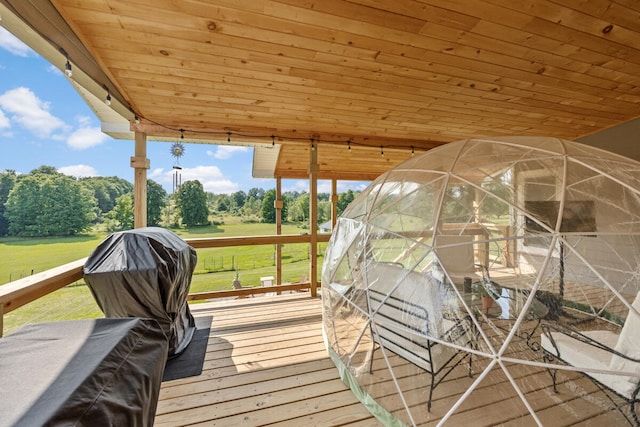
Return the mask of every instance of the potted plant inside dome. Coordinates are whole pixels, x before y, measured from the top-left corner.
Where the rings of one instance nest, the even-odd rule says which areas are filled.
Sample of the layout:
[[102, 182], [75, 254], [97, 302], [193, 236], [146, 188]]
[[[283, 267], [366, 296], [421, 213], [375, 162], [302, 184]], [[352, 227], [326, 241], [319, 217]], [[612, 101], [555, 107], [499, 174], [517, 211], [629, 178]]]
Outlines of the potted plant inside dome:
[[495, 299], [499, 297], [500, 293], [500, 289], [498, 285], [494, 283], [488, 278], [486, 274], [482, 274], [484, 275], [480, 281], [473, 284], [473, 291], [479, 295], [482, 303], [482, 307], [485, 315], [489, 315], [489, 311], [492, 307]]
[[493, 299], [488, 289], [484, 283], [481, 282], [476, 284], [476, 291], [480, 296], [482, 304], [483, 311], [487, 316], [489, 313], [489, 311], [493, 305]]

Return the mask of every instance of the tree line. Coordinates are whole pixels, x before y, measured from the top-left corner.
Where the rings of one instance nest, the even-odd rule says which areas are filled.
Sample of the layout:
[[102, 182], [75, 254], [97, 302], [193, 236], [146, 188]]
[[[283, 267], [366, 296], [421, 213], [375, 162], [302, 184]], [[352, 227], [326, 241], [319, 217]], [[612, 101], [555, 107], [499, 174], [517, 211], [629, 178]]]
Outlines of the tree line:
[[[76, 178], [60, 173], [52, 166], [42, 166], [26, 174], [18, 174], [12, 170], [0, 171], [0, 236], [36, 237], [76, 235], [87, 231], [97, 225], [102, 225], [108, 232], [134, 228], [133, 184], [119, 177], [100, 177]], [[275, 223], [276, 214], [274, 204], [276, 196], [275, 189], [252, 188], [248, 192], [240, 191], [230, 194], [216, 194], [204, 191], [202, 184], [197, 180], [184, 182], [176, 193], [169, 195], [160, 184], [152, 180], [147, 180], [147, 224], [151, 226], [179, 227], [183, 225], [189, 227], [209, 225], [224, 216], [237, 216], [248, 222], [259, 222]], [[309, 193], [292, 191], [283, 193], [282, 221], [297, 223], [302, 227], [309, 228]], [[330, 194], [320, 193], [318, 197], [318, 223], [322, 224], [330, 219], [331, 211]], [[342, 212], [358, 193], [348, 190], [338, 196], [338, 213]]]

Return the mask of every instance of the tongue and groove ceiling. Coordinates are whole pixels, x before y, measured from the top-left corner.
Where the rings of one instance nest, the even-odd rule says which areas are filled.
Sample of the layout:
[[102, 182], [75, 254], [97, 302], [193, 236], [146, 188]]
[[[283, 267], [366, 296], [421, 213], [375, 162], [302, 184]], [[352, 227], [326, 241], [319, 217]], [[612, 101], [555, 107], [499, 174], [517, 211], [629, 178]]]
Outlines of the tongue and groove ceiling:
[[502, 0], [207, 0], [0, 0], [3, 5], [22, 19], [58, 49], [63, 48], [72, 63], [85, 71], [95, 83], [89, 90], [97, 97], [105, 97], [106, 88], [122, 106], [133, 129], [146, 132], [150, 138], [178, 138], [183, 128], [184, 139], [206, 142], [256, 145], [255, 158], [267, 175], [295, 178], [308, 176], [309, 150], [316, 149], [320, 165], [319, 178], [371, 179], [415, 153], [467, 137], [514, 135], [545, 135], [575, 140], [640, 117], [640, 3], [634, 0], [534, 1]]

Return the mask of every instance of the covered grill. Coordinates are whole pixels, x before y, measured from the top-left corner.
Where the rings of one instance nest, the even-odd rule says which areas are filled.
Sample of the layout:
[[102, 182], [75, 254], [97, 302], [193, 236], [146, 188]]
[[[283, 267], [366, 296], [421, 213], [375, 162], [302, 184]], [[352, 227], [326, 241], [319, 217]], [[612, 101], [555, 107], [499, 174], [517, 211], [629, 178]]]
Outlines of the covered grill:
[[84, 276], [98, 305], [107, 317], [134, 317], [151, 318], [158, 321], [169, 341], [169, 357], [178, 355], [187, 347], [195, 330], [195, 322], [187, 304], [187, 298], [193, 273], [197, 260], [197, 255], [194, 249], [175, 233], [161, 228], [149, 227], [114, 233], [108, 236], [91, 254], [84, 266]]

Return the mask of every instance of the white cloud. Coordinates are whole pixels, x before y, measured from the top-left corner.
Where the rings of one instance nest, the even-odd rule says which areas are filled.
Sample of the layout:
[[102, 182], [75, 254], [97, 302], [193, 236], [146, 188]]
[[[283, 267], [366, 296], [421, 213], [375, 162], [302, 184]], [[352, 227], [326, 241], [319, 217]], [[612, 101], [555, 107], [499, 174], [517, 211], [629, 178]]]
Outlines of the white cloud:
[[91, 117], [82, 115], [80, 116], [76, 116], [76, 120], [81, 127], [89, 127], [91, 123]]
[[[239, 190], [240, 186], [225, 177], [219, 168], [215, 166], [199, 166], [192, 168], [184, 168], [179, 171], [182, 184], [188, 181], [197, 180], [203, 185], [204, 191], [219, 194], [230, 194]], [[165, 170], [159, 167], [148, 174], [148, 178], [152, 179], [161, 184], [172, 186], [174, 177], [175, 170]]]
[[86, 177], [99, 176], [95, 168], [90, 166], [86, 165], [79, 164], [81, 165], [72, 165], [59, 168], [58, 172], [71, 176], [79, 178]]
[[216, 159], [223, 160], [228, 159], [237, 153], [249, 151], [249, 147], [240, 146], [218, 145], [215, 151], [211, 150], [207, 150], [207, 155], [214, 157]]
[[7, 117], [1, 109], [0, 112], [0, 129], [10, 128], [11, 126], [9, 119]]
[[50, 64], [46, 69], [46, 71], [53, 74], [62, 76], [63, 75], [62, 71], [52, 64]]
[[337, 190], [338, 193], [343, 193], [350, 189], [353, 191], [362, 191], [366, 189], [370, 184], [370, 182], [354, 181], [338, 181]]
[[33, 53], [32, 49], [13, 35], [9, 31], [2, 27], [0, 27], [0, 47], [15, 55], [25, 57]]
[[147, 175], [148, 178], [151, 179], [158, 181], [161, 181], [163, 177], [164, 169], [162, 168], [156, 168], [149, 172]]
[[283, 181], [283, 192], [295, 191], [300, 192], [309, 192], [309, 180], [295, 180], [293, 181]]
[[12, 120], [18, 123], [39, 137], [48, 137], [57, 130], [64, 130], [69, 127], [60, 119], [51, 114], [49, 111], [50, 104], [39, 99], [30, 89], [24, 87], [20, 87], [5, 92], [0, 97], [0, 106], [5, 112], [10, 114]]
[[96, 146], [101, 144], [107, 140], [108, 136], [102, 132], [99, 127], [80, 127], [71, 133], [67, 139], [67, 145], [71, 148], [78, 150], [82, 150]]
[[219, 168], [215, 166], [198, 166], [194, 168], [186, 168], [181, 171], [182, 175], [182, 182], [193, 180], [197, 180], [201, 182], [205, 191], [216, 193], [225, 193], [229, 194], [238, 190], [239, 185], [230, 181], [229, 179], [225, 178], [223, 174]]

